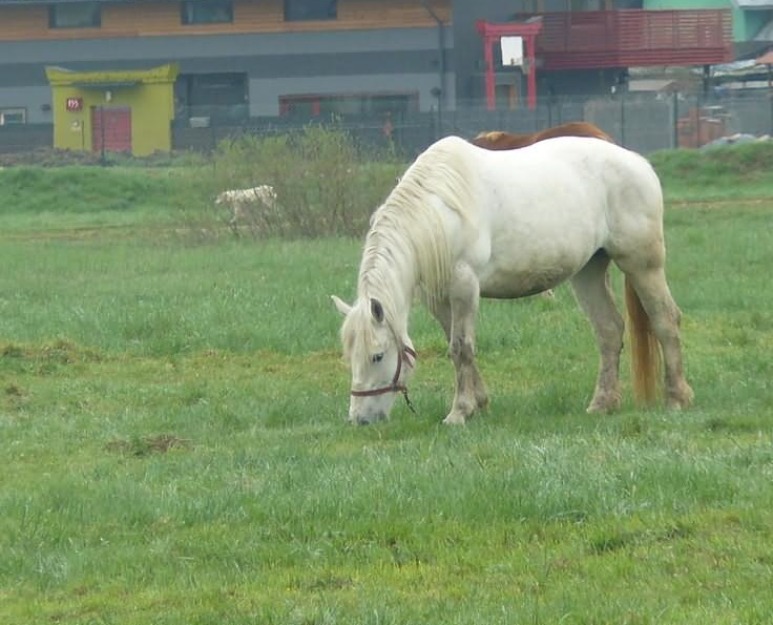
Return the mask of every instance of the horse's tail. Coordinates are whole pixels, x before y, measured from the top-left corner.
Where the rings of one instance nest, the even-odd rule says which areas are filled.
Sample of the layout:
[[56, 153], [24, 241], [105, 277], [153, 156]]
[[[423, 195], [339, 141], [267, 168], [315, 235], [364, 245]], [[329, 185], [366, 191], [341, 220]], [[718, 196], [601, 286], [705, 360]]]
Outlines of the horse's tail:
[[652, 404], [656, 398], [660, 366], [660, 350], [652, 329], [650, 319], [643, 307], [640, 299], [627, 276], [625, 280], [625, 299], [629, 322], [628, 326], [630, 342], [632, 382], [635, 399], [640, 403]]

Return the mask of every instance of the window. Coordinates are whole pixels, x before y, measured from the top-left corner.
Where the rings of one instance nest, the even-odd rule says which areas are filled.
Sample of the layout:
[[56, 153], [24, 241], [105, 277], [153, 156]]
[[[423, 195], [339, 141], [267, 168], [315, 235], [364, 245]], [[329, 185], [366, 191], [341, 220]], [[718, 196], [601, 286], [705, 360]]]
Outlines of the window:
[[22, 108], [10, 108], [8, 109], [0, 109], [0, 126], [15, 125], [26, 124], [26, 109]]
[[181, 90], [180, 96], [188, 105], [229, 106], [243, 104], [247, 101], [247, 75], [243, 73], [224, 73], [220, 74], [207, 74], [181, 75], [178, 82]]
[[284, 21], [333, 20], [337, 18], [337, 0], [284, 0]]
[[573, 12], [588, 11], [599, 11], [604, 9], [602, 0], [569, 0], [569, 10]]
[[194, 24], [233, 23], [233, 3], [229, 0], [188, 0], [181, 3], [181, 20], [182, 24], [190, 25]]
[[244, 119], [249, 116], [248, 82], [246, 73], [223, 73], [221, 74], [184, 74], [179, 76], [175, 86], [176, 113], [179, 119], [183, 120], [193, 117], [202, 117], [224, 122], [232, 122]]
[[99, 4], [95, 2], [73, 2], [73, 3], [49, 5], [49, 28], [82, 28], [99, 27], [101, 24], [101, 10]]
[[418, 94], [357, 94], [280, 96], [280, 115], [298, 118], [317, 117], [347, 116], [360, 117], [381, 117], [388, 113], [398, 117], [418, 111]]

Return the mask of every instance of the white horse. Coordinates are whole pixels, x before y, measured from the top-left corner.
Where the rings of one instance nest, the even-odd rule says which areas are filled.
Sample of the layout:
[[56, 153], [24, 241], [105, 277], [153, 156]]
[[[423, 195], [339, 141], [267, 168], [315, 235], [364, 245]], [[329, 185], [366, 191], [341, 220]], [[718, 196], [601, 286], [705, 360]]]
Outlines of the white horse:
[[235, 232], [240, 222], [249, 219], [253, 210], [261, 205], [270, 209], [276, 208], [277, 195], [273, 186], [265, 184], [250, 188], [224, 191], [218, 194], [215, 200], [215, 205], [228, 207], [230, 216], [229, 225]]
[[630, 317], [635, 391], [640, 398], [652, 402], [658, 361], [656, 338], [660, 345], [665, 366], [665, 391], [668, 408], [689, 406], [694, 394], [684, 376], [679, 328], [680, 313], [666, 283], [662, 192], [658, 177], [645, 158], [609, 142], [588, 138], [566, 137], [551, 139], [519, 150], [493, 151], [481, 149], [458, 137], [447, 137], [430, 146], [411, 166], [372, 218], [360, 266], [356, 300], [351, 307], [333, 295], [335, 306], [345, 317], [340, 336], [352, 375], [349, 421], [364, 424], [387, 418], [397, 394], [405, 392], [417, 359], [407, 328], [414, 292], [418, 293], [445, 331], [456, 374], [455, 398], [444, 423], [459, 424], [488, 403], [488, 395], [475, 362], [475, 323], [480, 297], [516, 298], [541, 292], [569, 279], [577, 299], [592, 324], [600, 353], [600, 369], [588, 412], [609, 411], [620, 407], [619, 362], [625, 324], [613, 301], [606, 273], [611, 260], [625, 273], [626, 302]]

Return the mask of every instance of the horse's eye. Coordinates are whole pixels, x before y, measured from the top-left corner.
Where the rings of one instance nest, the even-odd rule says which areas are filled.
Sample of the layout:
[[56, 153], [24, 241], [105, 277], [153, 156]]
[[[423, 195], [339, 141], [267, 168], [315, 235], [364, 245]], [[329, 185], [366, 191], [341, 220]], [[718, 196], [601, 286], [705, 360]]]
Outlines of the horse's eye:
[[378, 363], [382, 361], [384, 354], [382, 353], [378, 353], [372, 356], [372, 363]]

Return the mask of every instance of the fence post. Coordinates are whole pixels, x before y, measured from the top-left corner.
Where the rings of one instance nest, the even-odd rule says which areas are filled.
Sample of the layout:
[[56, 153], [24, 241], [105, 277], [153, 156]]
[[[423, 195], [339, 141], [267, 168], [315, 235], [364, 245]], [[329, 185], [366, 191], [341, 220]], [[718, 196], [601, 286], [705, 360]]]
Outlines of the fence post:
[[701, 147], [701, 117], [702, 101], [701, 96], [699, 93], [696, 97], [696, 130], [695, 147], [697, 148]]
[[100, 105], [99, 109], [100, 119], [100, 165], [105, 167], [106, 163], [105, 138], [105, 127], [104, 106]]
[[[769, 87], [767, 95], [770, 103], [769, 111], [770, 109], [770, 124], [769, 126], [770, 130], [769, 135], [773, 138], [773, 88]], [[770, 68], [770, 64], [768, 67]]]
[[672, 95], [672, 149], [679, 149], [679, 133], [678, 116], [679, 110], [678, 99], [679, 95], [678, 91], [674, 91]]

